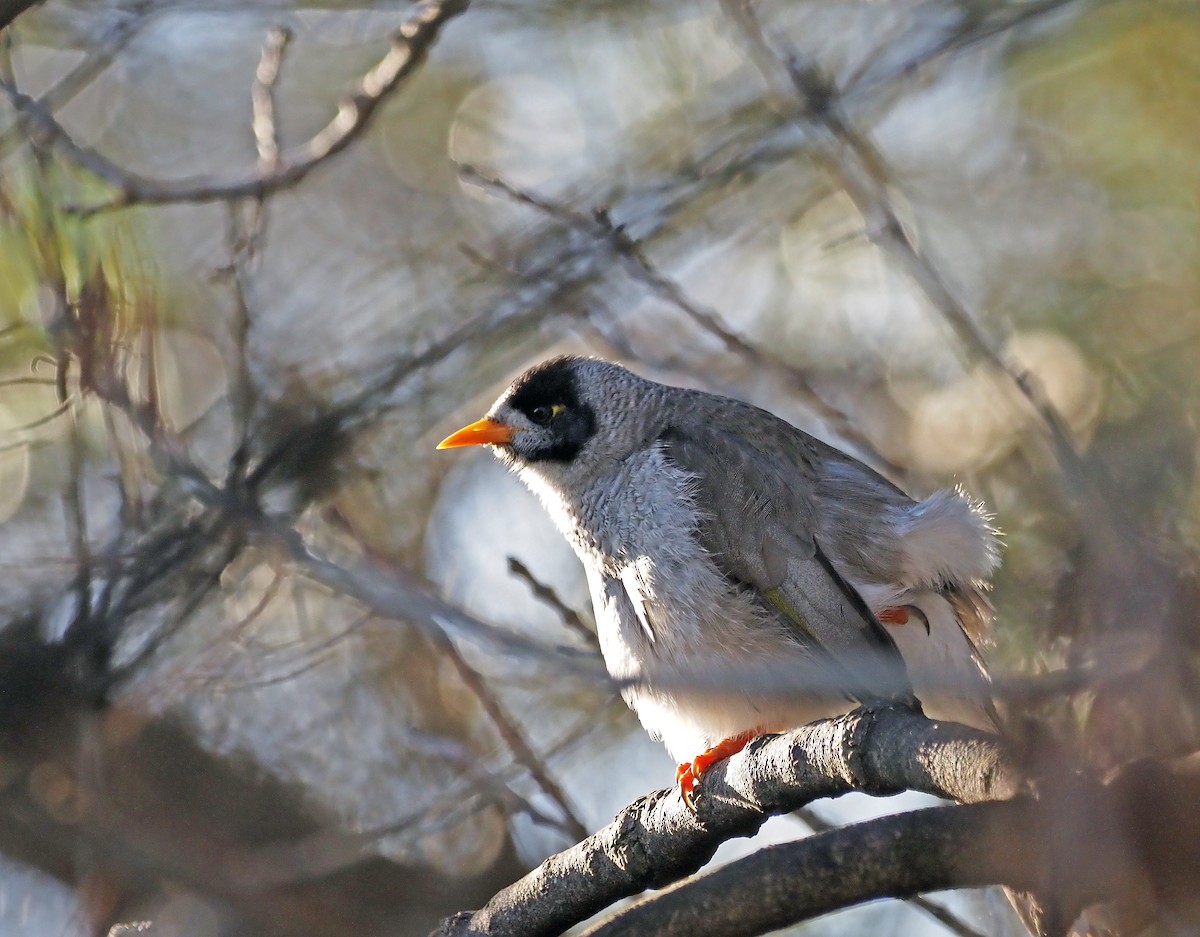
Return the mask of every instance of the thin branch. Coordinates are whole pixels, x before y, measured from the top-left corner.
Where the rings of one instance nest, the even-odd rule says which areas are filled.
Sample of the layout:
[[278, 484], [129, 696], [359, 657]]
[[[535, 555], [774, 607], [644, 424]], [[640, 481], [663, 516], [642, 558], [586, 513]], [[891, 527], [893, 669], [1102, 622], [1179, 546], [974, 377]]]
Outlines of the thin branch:
[[[179, 603], [149, 637], [130, 656], [103, 676], [106, 690], [111, 690], [137, 674], [144, 666], [170, 639], [181, 631], [201, 607], [203, 603], [220, 585], [223, 572], [237, 558], [245, 543], [236, 530], [230, 530], [223, 517], [217, 515], [203, 540], [205, 544], [224, 539], [221, 551], [213, 562], [199, 565], [195, 570], [190, 570], [176, 589], [177, 593], [186, 589]], [[119, 621], [122, 616], [116, 615], [113, 620]]]
[[[386, 574], [367, 564], [354, 567], [340, 565], [313, 551], [294, 528], [261, 514], [243, 519], [250, 522], [258, 540], [282, 550], [309, 578], [361, 603], [387, 619], [407, 622], [435, 634], [444, 630], [470, 641], [525, 660], [537, 660], [603, 683], [607, 678], [595, 653], [563, 645], [549, 645], [480, 621], [440, 598], [432, 586], [413, 573], [400, 568], [392, 568]], [[198, 494], [201, 500], [211, 504], [226, 497], [220, 489], [207, 485]], [[236, 513], [245, 515], [245, 508]]]
[[680, 311], [701, 329], [721, 342], [727, 351], [758, 368], [768, 368], [786, 377], [791, 391], [802, 399], [803, 403], [828, 422], [842, 435], [869, 448], [873, 457], [880, 458], [870, 443], [842, 412], [831, 406], [812, 388], [809, 376], [805, 371], [764, 349], [758, 348], [726, 326], [720, 314], [689, 295], [680, 284], [657, 269], [646, 256], [642, 243], [632, 237], [625, 225], [614, 222], [606, 210], [598, 209], [589, 214], [584, 214], [516, 186], [502, 179], [490, 176], [467, 164], [459, 164], [460, 173], [467, 179], [506, 196], [516, 202], [529, 206], [587, 236], [599, 247], [611, 253], [633, 281], [640, 284], [657, 297]]
[[550, 606], [558, 613], [564, 623], [573, 631], [585, 639], [589, 645], [594, 645], [597, 639], [594, 631], [586, 625], [578, 613], [559, 597], [554, 589], [537, 579], [524, 563], [510, 555], [507, 559], [508, 568], [511, 573], [524, 581], [536, 597]]
[[27, 377], [17, 377], [19, 378], [0, 379], [0, 387], [32, 385], [43, 386], [56, 386], [58, 382], [54, 379], [47, 378]]
[[68, 535], [72, 545], [76, 565], [75, 584], [76, 609], [73, 620], [63, 633], [73, 633], [73, 638], [85, 633], [91, 616], [93, 563], [90, 542], [87, 502], [84, 493], [85, 448], [78, 410], [72, 410], [71, 426], [68, 435], [68, 476], [63, 494], [65, 505], [64, 514], [68, 522]]
[[[488, 804], [499, 803], [509, 810], [525, 812], [533, 821], [563, 831], [562, 821], [543, 814], [509, 787], [520, 766], [510, 763], [492, 773], [481, 760], [456, 741], [438, 740], [446, 744], [423, 745], [418, 737], [407, 740], [412, 747], [453, 763], [460, 769], [447, 786], [437, 791], [437, 796], [382, 824], [358, 831], [324, 830], [302, 839], [270, 844], [239, 852], [224, 863], [224, 880], [239, 893], [260, 891], [267, 888], [296, 884], [340, 871], [359, 861], [383, 839], [404, 834], [422, 834], [458, 823]], [[550, 753], [556, 755], [592, 728], [590, 718], [578, 732], [573, 732], [552, 747]]]
[[[525, 737], [525, 733], [479, 672], [465, 659], [451, 639], [441, 630], [429, 630], [428, 636], [436, 651], [449, 661], [465, 686], [477, 700], [516, 762], [527, 771], [542, 791], [556, 804], [562, 815], [562, 828], [574, 841], [587, 837], [587, 829], [574, 811], [561, 784], [551, 775], [543, 760]], [[336, 514], [339, 526], [353, 535], [352, 525]], [[374, 556], [381, 565], [388, 562], [386, 557]]]
[[[227, 241], [229, 246], [230, 261], [228, 269], [234, 292], [234, 321], [233, 334], [237, 364], [230, 392], [230, 398], [240, 437], [230, 461], [227, 482], [231, 483], [243, 477], [251, 451], [252, 417], [257, 399], [257, 392], [249, 361], [252, 316], [249, 296], [253, 274], [261, 260], [261, 252], [267, 226], [267, 195], [261, 195], [243, 200], [232, 199], [228, 203]], [[251, 88], [252, 119], [251, 128], [255, 139], [260, 173], [271, 174], [280, 168], [279, 130], [276, 115], [275, 93], [284, 57], [292, 38], [290, 30], [278, 25], [268, 31]]]
[[973, 927], [948, 908], [922, 895], [918, 894], [908, 898], [907, 903], [923, 912], [951, 932], [959, 937], [991, 937]]
[[598, 210], [586, 215], [518, 187], [500, 178], [487, 175], [469, 164], [459, 164], [460, 173], [466, 179], [498, 192], [519, 203], [536, 209], [545, 215], [568, 225], [611, 249], [635, 278], [681, 311], [704, 330], [720, 340], [730, 352], [748, 358], [753, 362], [765, 360], [803, 378], [793, 367], [756, 348], [727, 327], [718, 313], [688, 296], [681, 286], [655, 270], [623, 226], [614, 223], [606, 210]]
[[540, 788], [557, 806], [562, 815], [564, 830], [576, 841], [587, 837], [587, 829], [574, 811], [561, 784], [551, 775], [540, 757], [533, 749], [515, 720], [488, 686], [483, 678], [463, 657], [451, 640], [444, 633], [432, 632], [433, 644], [442, 655], [450, 661], [459, 677], [478, 701], [516, 761], [525, 768]]
[[[966, 30], [955, 30], [931, 47], [893, 66], [872, 73], [868, 67], [848, 80], [842, 100], [847, 101], [889, 86], [898, 80], [911, 75], [942, 59], [951, 57], [1004, 34], [1015, 32], [1021, 27], [1073, 5], [1079, 5], [1096, 0], [1034, 0], [1030, 2], [1010, 3], [997, 15]], [[924, 24], [917, 28], [926, 28]]]
[[314, 169], [352, 144], [366, 132], [380, 105], [423, 64], [446, 23], [466, 11], [471, 0], [423, 0], [416, 12], [389, 37], [389, 51], [362, 78], [356, 91], [342, 102], [332, 120], [305, 142], [281, 152], [278, 169], [227, 178], [204, 176], [171, 180], [144, 177], [122, 167], [96, 151], [77, 142], [46, 108], [5, 81], [0, 84], [15, 108], [41, 134], [58, 155], [114, 187], [118, 192], [114, 200], [72, 209], [83, 217], [136, 204], [162, 204], [182, 202], [205, 202], [248, 197], [258, 198], [298, 184]]
[[[140, 0], [102, 36], [91, 44], [87, 57], [73, 68], [37, 99], [38, 104], [50, 114], [58, 111], [96, 80], [146, 25], [154, 11], [151, 0]], [[15, 122], [0, 133], [0, 162], [6, 158], [25, 141], [27, 130], [27, 119], [20, 116]]]
[[302, 653], [294, 656], [299, 661], [287, 661], [284, 666], [291, 665], [290, 669], [236, 684], [224, 682], [220, 685], [223, 693], [234, 693], [261, 689], [293, 680], [315, 669], [336, 656], [335, 646], [345, 640], [367, 623], [377, 620], [373, 612], [365, 612], [348, 626], [311, 646], [304, 649]]
[[77, 401], [75, 397], [69, 397], [52, 410], [41, 416], [19, 425], [8, 428], [7, 432], [14, 433], [26, 432], [43, 426], [74, 409]]
[[[1064, 469], [1074, 481], [1081, 479], [1081, 460], [1063, 421], [1032, 375], [1005, 357], [945, 281], [943, 275], [907, 232], [893, 204], [884, 160], [867, 139], [855, 131], [842, 112], [840, 96], [814, 64], [795, 53], [780, 49], [767, 37], [750, 0], [720, 0], [749, 44], [753, 59], [768, 81], [774, 83], [778, 70], [783, 72], [799, 105], [795, 118], [808, 132], [822, 160], [865, 220], [867, 235], [892, 253], [967, 348], [1009, 378], [1036, 413]], [[1055, 9], [1059, 4], [1053, 3], [1046, 9]]]
[[230, 483], [243, 477], [251, 449], [252, 421], [257, 395], [256, 387], [249, 360], [252, 317], [249, 295], [251, 274], [250, 266], [262, 237], [266, 214], [264, 200], [255, 198], [251, 210], [252, 218], [249, 222], [243, 218], [240, 205], [235, 201], [229, 202], [227, 237], [230, 256], [230, 271], [234, 297], [233, 325], [232, 329], [236, 364], [230, 388], [230, 402], [239, 439], [230, 460], [226, 481]]
[[252, 125], [258, 153], [260, 171], [268, 174], [278, 170], [280, 163], [280, 143], [276, 116], [275, 87], [278, 80], [283, 59], [292, 38], [291, 31], [283, 27], [273, 27], [267, 34], [251, 90], [252, 110], [253, 114]]
[[598, 276], [601, 271], [593, 252], [569, 248], [555, 253], [527, 280], [524, 288], [495, 302], [490, 308], [419, 350], [393, 358], [377, 377], [364, 379], [362, 390], [335, 404], [328, 412], [280, 437], [262, 457], [247, 477], [247, 487], [254, 488], [264, 483], [280, 465], [305, 448], [315, 432], [345, 431], [351, 427], [361, 428], [386, 416], [393, 406], [387, 400], [404, 382], [444, 361], [468, 346], [486, 341], [494, 344], [506, 333], [533, 328], [552, 318], [578, 314], [578, 310], [568, 301], [573, 292]]

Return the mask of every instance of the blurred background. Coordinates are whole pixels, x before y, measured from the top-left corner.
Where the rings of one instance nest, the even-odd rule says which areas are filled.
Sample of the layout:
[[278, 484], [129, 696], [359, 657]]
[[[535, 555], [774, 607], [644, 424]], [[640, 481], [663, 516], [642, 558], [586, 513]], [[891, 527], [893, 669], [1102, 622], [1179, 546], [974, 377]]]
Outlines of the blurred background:
[[[1013, 696], [1014, 719], [1099, 766], [1195, 747], [1196, 424], [1200, 383], [1200, 11], [1184, 0], [768, 0], [749, 25], [728, 2], [489, 0], [415, 35], [428, 52], [332, 154], [314, 149], [342, 101], [381, 60], [414, 7], [377, 3], [192, 0], [46, 1], [0, 35], [0, 644], [0, 934], [86, 935], [141, 921], [148, 934], [422, 934], [600, 826], [635, 796], [671, 783], [674, 767], [599, 676], [583, 572], [534, 499], [483, 452], [435, 453], [438, 439], [478, 415], [526, 365], [564, 350], [617, 358], [647, 376], [745, 398], [860, 456], [917, 496], [957, 483], [989, 505], [1006, 539], [989, 660], [998, 681], [1072, 667], [1108, 677], [1083, 694]], [[945, 933], [924, 911], [891, 902], [816, 921], [805, 932]], [[939, 898], [989, 934], [1010, 926], [984, 897]], [[817, 805], [837, 821], [922, 803], [917, 797]], [[717, 859], [806, 831], [796, 818], [781, 818]], [[270, 176], [310, 155], [312, 172], [256, 190], [231, 183]], [[1011, 378], [1016, 374], [1056, 418], [1057, 438]]]

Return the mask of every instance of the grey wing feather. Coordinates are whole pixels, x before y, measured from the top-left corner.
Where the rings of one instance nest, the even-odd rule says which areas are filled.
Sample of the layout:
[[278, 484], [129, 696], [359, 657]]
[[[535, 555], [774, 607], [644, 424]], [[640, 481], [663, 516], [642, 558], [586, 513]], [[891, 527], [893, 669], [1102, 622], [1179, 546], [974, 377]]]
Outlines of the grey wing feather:
[[812, 493], [816, 474], [806, 435], [760, 410], [747, 406], [731, 415], [740, 423], [736, 434], [703, 417], [675, 423], [660, 437], [669, 458], [694, 477], [700, 517], [698, 535], [724, 574], [753, 588], [764, 606], [773, 609], [797, 642], [832, 659], [844, 673], [845, 691], [860, 699], [911, 698], [912, 692], [898, 648], [855, 590], [840, 576], [819, 539], [820, 519]]

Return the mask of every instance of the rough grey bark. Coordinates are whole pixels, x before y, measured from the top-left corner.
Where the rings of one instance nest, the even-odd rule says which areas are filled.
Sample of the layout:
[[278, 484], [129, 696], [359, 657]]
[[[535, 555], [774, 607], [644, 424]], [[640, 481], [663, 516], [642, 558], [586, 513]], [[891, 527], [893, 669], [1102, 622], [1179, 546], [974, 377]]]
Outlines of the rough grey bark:
[[749, 937], [869, 900], [884, 897], [910, 897], [927, 891], [1004, 882], [1029, 889], [1044, 885], [1048, 876], [1044, 855], [1028, 847], [1026, 831], [1033, 817], [1033, 802], [1024, 798], [1008, 802], [927, 809], [885, 817], [871, 822], [840, 828], [795, 842], [766, 848], [693, 880], [680, 883], [585, 931], [586, 937], [624, 937], [652, 934], [662, 937]]
[[667, 885], [701, 868], [725, 839], [753, 835], [769, 816], [791, 810], [817, 799], [857, 790], [885, 796], [910, 788], [964, 802], [1003, 799], [1017, 795], [1022, 785], [998, 738], [957, 724], [931, 722], [919, 713], [901, 708], [862, 710], [751, 743], [745, 751], [702, 776], [698, 812], [691, 815], [675, 790], [655, 792], [629, 805], [611, 824], [577, 845], [549, 859], [524, 878], [497, 894], [481, 910], [449, 918], [437, 933], [450, 937], [475, 934], [550, 937], [625, 897]]
[[[1200, 754], [1134, 763], [1102, 783], [1064, 755], [1038, 765], [1035, 782], [1025, 782], [997, 738], [958, 725], [932, 722], [907, 709], [861, 710], [754, 743], [704, 776], [697, 814], [688, 813], [675, 790], [656, 792], [628, 806], [610, 825], [498, 893], [479, 911], [461, 913], [443, 922], [436, 937], [551, 937], [622, 899], [649, 889], [664, 889], [595, 925], [586, 936], [758, 934], [876, 898], [909, 897], [930, 890], [1000, 884], [1039, 896], [1035, 925], [1044, 933], [1064, 935], [1084, 912], [1086, 929], [1136, 933], [1161, 913], [1183, 918], [1195, 909], [1194, 869], [1200, 866], [1200, 821], [1192, 821], [1200, 794]], [[795, 809], [810, 800], [855, 790], [883, 795], [911, 788], [961, 801], [954, 805], [896, 815], [829, 831], [789, 844], [769, 848], [698, 877], [681, 881], [706, 863], [723, 840], [754, 833], [769, 814]]]

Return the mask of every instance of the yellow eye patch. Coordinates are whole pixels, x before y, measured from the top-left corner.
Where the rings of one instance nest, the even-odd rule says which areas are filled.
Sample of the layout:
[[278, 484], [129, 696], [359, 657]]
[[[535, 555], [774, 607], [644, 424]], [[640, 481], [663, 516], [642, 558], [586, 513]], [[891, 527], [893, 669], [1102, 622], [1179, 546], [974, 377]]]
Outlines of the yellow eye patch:
[[566, 405], [561, 403], [555, 403], [550, 406], [551, 418], [556, 417], [562, 413], [567, 409]]

